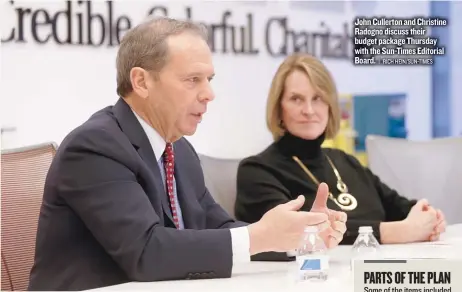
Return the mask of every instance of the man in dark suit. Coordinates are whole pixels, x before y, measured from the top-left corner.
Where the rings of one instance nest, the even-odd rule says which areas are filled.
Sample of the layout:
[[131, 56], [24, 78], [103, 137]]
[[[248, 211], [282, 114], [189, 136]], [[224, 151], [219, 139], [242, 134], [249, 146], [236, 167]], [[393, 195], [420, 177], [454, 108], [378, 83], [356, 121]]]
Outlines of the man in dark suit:
[[[116, 104], [97, 112], [87, 121], [69, 134], [60, 145], [47, 177], [37, 236], [35, 263], [31, 272], [29, 290], [81, 290], [135, 281], [219, 278], [230, 277], [234, 263], [249, 261], [250, 256], [266, 252], [286, 252], [297, 248], [306, 225], [328, 224], [328, 217], [325, 213], [296, 212], [304, 204], [303, 197], [270, 210], [259, 222], [250, 225], [234, 221], [212, 198], [205, 186], [202, 170], [196, 152], [183, 135], [192, 135], [206, 110], [207, 105], [214, 97], [209, 83], [214, 74], [211, 55], [203, 30], [194, 24], [165, 18], [148, 21], [127, 32], [121, 43], [117, 58], [117, 90], [120, 97]], [[344, 231], [333, 231], [332, 236], [341, 240]], [[325, 191], [319, 197], [327, 198]]]

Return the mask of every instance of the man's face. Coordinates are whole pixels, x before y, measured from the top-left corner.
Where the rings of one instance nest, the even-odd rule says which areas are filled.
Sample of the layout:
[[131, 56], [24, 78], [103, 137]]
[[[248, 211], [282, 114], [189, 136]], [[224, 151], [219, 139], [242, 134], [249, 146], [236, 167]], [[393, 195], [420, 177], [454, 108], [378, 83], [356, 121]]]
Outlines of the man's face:
[[159, 120], [160, 129], [166, 136], [166, 138], [172, 137], [176, 139], [184, 135], [191, 135], [195, 133], [198, 124], [202, 119], [203, 114], [206, 112], [208, 102], [214, 99], [214, 94], [211, 87], [210, 82], [214, 74], [214, 70], [212, 62], [212, 54], [206, 42], [201, 38], [193, 34], [186, 33], [177, 36], [173, 36], [168, 39], [169, 50], [167, 63], [159, 73], [157, 77], [148, 83], [148, 89], [150, 113], [155, 116], [154, 119]]

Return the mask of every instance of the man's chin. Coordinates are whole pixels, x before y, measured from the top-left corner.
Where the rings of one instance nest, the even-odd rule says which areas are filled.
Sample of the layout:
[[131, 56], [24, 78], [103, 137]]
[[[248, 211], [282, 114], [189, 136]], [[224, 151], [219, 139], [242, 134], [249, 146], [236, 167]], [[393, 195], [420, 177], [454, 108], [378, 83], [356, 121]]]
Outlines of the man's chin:
[[185, 136], [190, 136], [194, 135], [197, 130], [197, 125], [195, 126], [191, 126], [184, 129], [183, 128], [182, 134]]

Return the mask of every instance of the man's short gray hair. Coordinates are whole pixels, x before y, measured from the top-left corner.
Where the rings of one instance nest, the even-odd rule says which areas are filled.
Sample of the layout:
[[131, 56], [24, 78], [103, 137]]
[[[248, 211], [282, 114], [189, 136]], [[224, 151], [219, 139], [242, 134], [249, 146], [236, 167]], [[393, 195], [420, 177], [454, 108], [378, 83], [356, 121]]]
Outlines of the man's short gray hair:
[[168, 58], [168, 46], [167, 41], [168, 37], [186, 32], [190, 32], [195, 34], [207, 41], [208, 39], [207, 32], [204, 26], [188, 21], [175, 20], [170, 18], [163, 17], [161, 18], [153, 18], [142, 23], [127, 32], [121, 41], [117, 56], [116, 64], [117, 72], [117, 92], [120, 97], [124, 97], [133, 90], [130, 78], [130, 72], [132, 68], [137, 67], [156, 72], [160, 71], [166, 63]]

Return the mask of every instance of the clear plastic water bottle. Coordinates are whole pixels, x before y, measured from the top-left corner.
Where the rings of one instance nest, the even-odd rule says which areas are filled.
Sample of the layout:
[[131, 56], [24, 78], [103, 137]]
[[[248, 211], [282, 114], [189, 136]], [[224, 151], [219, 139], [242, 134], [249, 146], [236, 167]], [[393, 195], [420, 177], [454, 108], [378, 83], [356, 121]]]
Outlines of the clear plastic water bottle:
[[310, 226], [305, 228], [305, 232], [301, 244], [296, 253], [297, 269], [295, 273], [296, 281], [324, 281], [328, 279], [329, 259], [325, 243], [319, 235], [318, 228], [315, 226]]
[[371, 226], [361, 226], [359, 229], [359, 234], [353, 245], [352, 250], [351, 269], [355, 268], [354, 267], [354, 261], [357, 260], [378, 259], [380, 251], [380, 245], [378, 241], [373, 234], [373, 230]]

